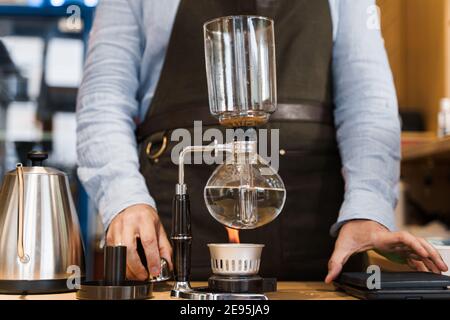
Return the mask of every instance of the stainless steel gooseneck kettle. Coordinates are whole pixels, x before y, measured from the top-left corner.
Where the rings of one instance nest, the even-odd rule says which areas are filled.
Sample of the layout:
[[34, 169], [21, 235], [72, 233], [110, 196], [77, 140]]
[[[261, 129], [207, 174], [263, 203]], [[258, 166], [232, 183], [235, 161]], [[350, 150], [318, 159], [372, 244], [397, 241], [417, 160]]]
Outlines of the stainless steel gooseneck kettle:
[[47, 167], [43, 167], [43, 161], [47, 159], [47, 153], [41, 152], [29, 152], [28, 157], [32, 165], [28, 167], [18, 164], [16, 169], [6, 174], [0, 194], [0, 293], [40, 293], [63, 292], [72, 290], [67, 285], [67, 279], [78, 270], [80, 275], [84, 275], [84, 254], [78, 219], [70, 191], [67, 175], [61, 171]]

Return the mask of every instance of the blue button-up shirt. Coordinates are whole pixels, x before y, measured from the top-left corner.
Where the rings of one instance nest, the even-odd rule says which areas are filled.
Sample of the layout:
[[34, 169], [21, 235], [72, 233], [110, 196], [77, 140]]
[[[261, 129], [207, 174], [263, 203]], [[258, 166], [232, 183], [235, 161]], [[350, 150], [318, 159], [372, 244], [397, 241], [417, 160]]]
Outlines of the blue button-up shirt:
[[[105, 228], [119, 212], [131, 205], [140, 204], [156, 205], [146, 185], [144, 178], [139, 172], [138, 147], [135, 137], [135, 119], [144, 117], [152, 99], [159, 78], [179, 0], [105, 0], [100, 2], [91, 34], [82, 84], [80, 88], [77, 109], [77, 120], [79, 176], [88, 193], [99, 209]], [[396, 188], [399, 177], [400, 143], [400, 130], [397, 101], [393, 80], [379, 27], [379, 21], [374, 0], [329, 0], [332, 18], [334, 43], [332, 67], [334, 83], [335, 117], [337, 137], [343, 165], [342, 171], [345, 181], [345, 198], [340, 211], [338, 220], [331, 230], [334, 235], [344, 222], [355, 219], [368, 219], [376, 221], [390, 229], [394, 229], [394, 208], [396, 204]]]

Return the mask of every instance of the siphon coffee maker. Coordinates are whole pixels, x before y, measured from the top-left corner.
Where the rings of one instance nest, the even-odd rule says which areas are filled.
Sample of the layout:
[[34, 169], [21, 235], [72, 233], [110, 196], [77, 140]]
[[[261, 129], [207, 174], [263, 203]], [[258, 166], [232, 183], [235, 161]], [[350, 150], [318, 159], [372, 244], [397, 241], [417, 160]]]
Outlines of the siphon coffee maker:
[[229, 243], [208, 245], [211, 257], [212, 276], [208, 279], [208, 288], [192, 288], [189, 282], [192, 238], [188, 189], [184, 180], [185, 158], [192, 153], [210, 153], [216, 155], [227, 155], [224, 163], [217, 167], [204, 188], [204, 199], [209, 212], [219, 222], [228, 228], [238, 230], [253, 229], [268, 224], [279, 215], [285, 203], [286, 193], [283, 181], [277, 173], [258, 153], [258, 143], [255, 135], [251, 133], [254, 128], [265, 124], [276, 109], [276, 77], [274, 31], [274, 21], [268, 18], [256, 16], [230, 16], [214, 19], [204, 24], [205, 54], [210, 110], [223, 126], [244, 132], [242, 136], [224, 144], [213, 143], [205, 146], [188, 146], [179, 153], [179, 176], [173, 203], [172, 232], [171, 237], [174, 253], [174, 273], [175, 283], [171, 293], [172, 297], [204, 300], [243, 299], [267, 300], [264, 292], [276, 291], [276, 279], [264, 279], [258, 275], [264, 244], [241, 244]]

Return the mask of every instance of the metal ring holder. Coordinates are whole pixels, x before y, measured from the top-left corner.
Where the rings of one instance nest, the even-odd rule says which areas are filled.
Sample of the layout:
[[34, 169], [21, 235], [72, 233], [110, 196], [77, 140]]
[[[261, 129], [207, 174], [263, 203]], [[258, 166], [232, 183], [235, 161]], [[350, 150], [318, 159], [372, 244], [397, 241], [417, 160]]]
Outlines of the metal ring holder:
[[158, 158], [164, 153], [167, 148], [168, 144], [168, 138], [165, 136], [163, 136], [162, 143], [160, 148], [156, 153], [152, 154], [151, 152], [153, 144], [153, 142], [149, 142], [146, 147], [145, 153], [146, 153], [148, 159], [154, 161], [154, 162], [158, 162]]

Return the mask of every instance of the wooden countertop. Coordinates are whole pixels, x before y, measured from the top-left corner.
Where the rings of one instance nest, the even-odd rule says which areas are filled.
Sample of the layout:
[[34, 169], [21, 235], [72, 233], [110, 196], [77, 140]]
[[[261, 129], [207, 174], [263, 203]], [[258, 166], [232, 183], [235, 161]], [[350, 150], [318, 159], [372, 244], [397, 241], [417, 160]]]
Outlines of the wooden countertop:
[[[335, 291], [333, 285], [327, 285], [322, 282], [278, 282], [278, 292], [266, 294], [270, 300], [354, 300], [355, 298], [349, 296], [342, 292]], [[64, 294], [42, 295], [26, 295], [22, 296], [12, 295], [0, 295], [0, 300], [76, 300], [75, 293], [66, 293]], [[165, 283], [165, 285], [156, 286], [154, 291], [152, 300], [170, 300], [170, 291], [171, 285]], [[198, 282], [191, 283], [194, 287], [207, 285], [206, 283]]]

